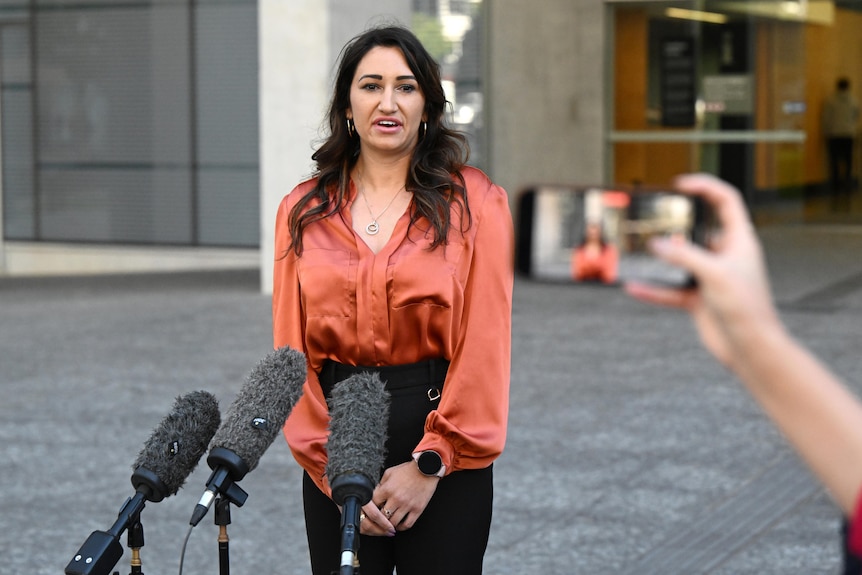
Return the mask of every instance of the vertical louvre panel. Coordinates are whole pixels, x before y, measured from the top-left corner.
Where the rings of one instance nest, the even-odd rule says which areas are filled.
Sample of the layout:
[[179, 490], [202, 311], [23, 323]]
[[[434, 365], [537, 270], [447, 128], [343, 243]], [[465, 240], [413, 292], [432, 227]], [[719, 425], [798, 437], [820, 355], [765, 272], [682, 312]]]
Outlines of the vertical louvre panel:
[[197, 107], [198, 140], [197, 144], [199, 175], [198, 184], [199, 240], [202, 244], [223, 245], [258, 246], [259, 240], [258, 101], [257, 10], [255, 1], [200, 2], [196, 11]]
[[2, 170], [3, 192], [3, 230], [6, 238], [26, 240], [35, 237], [35, 215], [33, 169], [32, 113], [32, 85], [30, 81], [30, 54], [29, 31], [26, 24], [0, 26], [0, 109], [2, 113]]
[[3, 197], [4, 235], [9, 239], [29, 240], [34, 238], [35, 230], [35, 216], [32, 148], [31, 97], [28, 90], [12, 90], [3, 88], [1, 102], [3, 113], [2, 123], [3, 175]]
[[180, 6], [112, 3], [68, 4], [62, 9], [47, 9], [37, 12], [39, 159], [41, 239], [143, 243], [186, 243], [190, 241], [191, 201], [188, 132], [188, 59], [184, 50], [187, 10]]
[[255, 247], [259, 245], [259, 210], [257, 2], [249, 0], [145, 0], [0, 0], [0, 102], [2, 115], [4, 234], [7, 239], [120, 243], [207, 245]]

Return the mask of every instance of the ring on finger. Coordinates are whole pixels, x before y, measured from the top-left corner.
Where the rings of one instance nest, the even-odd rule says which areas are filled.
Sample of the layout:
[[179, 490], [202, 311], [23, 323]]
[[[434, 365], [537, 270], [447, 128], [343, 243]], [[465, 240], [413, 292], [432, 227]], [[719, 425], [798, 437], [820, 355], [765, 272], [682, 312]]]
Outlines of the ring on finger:
[[389, 510], [384, 508], [383, 511], [388, 520], [391, 517], [393, 513], [393, 512]]

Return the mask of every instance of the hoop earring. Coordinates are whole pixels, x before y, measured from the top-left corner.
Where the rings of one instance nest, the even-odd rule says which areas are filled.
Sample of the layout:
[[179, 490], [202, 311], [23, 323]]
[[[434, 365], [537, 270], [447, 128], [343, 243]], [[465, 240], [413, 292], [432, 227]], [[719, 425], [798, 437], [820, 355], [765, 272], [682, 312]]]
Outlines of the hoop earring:
[[420, 126], [418, 134], [418, 140], [422, 141], [427, 133], [427, 123], [428, 122], [424, 121], [420, 124]]
[[355, 134], [355, 125], [352, 119], [353, 118], [347, 118], [346, 122], [347, 124], [347, 129], [349, 137], [352, 138]]

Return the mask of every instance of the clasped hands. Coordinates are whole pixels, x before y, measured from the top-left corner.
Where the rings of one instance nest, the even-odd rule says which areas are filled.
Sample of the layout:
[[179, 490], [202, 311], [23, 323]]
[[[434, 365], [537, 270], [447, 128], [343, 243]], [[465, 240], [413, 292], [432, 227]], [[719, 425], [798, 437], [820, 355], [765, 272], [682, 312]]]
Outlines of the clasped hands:
[[411, 528], [422, 514], [435, 491], [440, 478], [436, 477], [428, 477], [421, 473], [414, 460], [386, 469], [376, 488], [371, 501], [363, 506], [360, 518], [360, 532], [365, 535], [378, 536], [394, 536], [397, 531], [404, 531]]

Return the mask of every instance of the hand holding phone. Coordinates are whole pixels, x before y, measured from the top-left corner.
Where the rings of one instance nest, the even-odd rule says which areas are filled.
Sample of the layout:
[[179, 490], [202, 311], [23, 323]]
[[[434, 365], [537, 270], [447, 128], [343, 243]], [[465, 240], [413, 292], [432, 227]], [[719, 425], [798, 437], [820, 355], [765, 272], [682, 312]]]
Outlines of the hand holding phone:
[[647, 188], [630, 189], [618, 186], [562, 186], [545, 185], [528, 188], [520, 194], [518, 201], [516, 268], [520, 273], [539, 280], [606, 285], [618, 285], [632, 280], [673, 287], [694, 286], [694, 280], [688, 272], [655, 258], [649, 251], [650, 240], [660, 237], [685, 240], [704, 245], [706, 240], [708, 221], [704, 203], [696, 196], [680, 194], [669, 189]]

